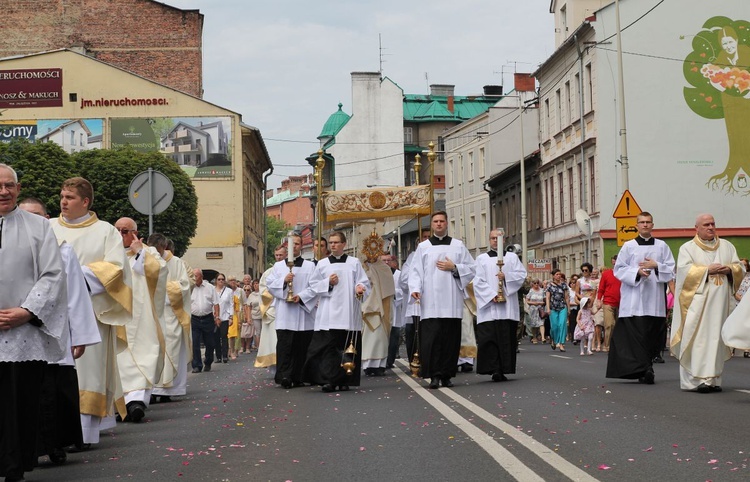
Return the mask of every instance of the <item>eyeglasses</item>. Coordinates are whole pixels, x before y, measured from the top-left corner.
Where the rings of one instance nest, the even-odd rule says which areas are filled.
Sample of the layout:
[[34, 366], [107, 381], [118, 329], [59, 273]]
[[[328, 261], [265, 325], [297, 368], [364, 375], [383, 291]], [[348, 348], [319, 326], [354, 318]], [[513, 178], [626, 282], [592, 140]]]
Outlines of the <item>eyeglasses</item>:
[[121, 229], [117, 228], [121, 235], [126, 235], [130, 233], [135, 232], [135, 230], [125, 229]]
[[225, 281], [225, 278], [217, 278], [218, 281]]
[[18, 185], [17, 183], [13, 182], [10, 182], [6, 183], [0, 183], [0, 191], [2, 190], [13, 191]]
[[589, 269], [585, 268], [583, 269], [582, 270], [583, 273], [588, 273], [589, 271]]

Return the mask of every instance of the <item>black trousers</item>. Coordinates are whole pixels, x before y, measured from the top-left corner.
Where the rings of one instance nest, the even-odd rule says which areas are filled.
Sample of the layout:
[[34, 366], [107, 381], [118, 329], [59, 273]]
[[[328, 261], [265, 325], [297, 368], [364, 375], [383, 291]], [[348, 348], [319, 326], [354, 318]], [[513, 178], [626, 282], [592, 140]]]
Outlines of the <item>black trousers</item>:
[[478, 374], [512, 374], [516, 372], [517, 347], [516, 331], [518, 324], [516, 320], [503, 319], [478, 323], [476, 327], [476, 338], [478, 350], [476, 368]]
[[229, 320], [222, 320], [220, 325], [214, 333], [214, 343], [217, 361], [226, 360], [228, 359], [228, 349], [229, 345], [228, 338]]
[[24, 362], [0, 362], [0, 429], [0, 477], [21, 477], [24, 473], [32, 470], [37, 462], [37, 443], [40, 407], [40, 401], [44, 372], [45, 362], [34, 361]]
[[[308, 349], [307, 359], [303, 371], [303, 381], [320, 385], [329, 384], [335, 386], [359, 386], [361, 377], [361, 332], [342, 330], [321, 330], [314, 333]], [[354, 358], [355, 368], [352, 374], [347, 374], [341, 365], [344, 358], [344, 351], [352, 339], [356, 339], [356, 354]]]
[[399, 349], [402, 327], [391, 327], [391, 332], [390, 332], [388, 352], [386, 364], [386, 367], [390, 368], [393, 367]]
[[216, 327], [213, 314], [202, 316], [191, 315], [191, 329], [193, 348], [192, 368], [203, 369], [203, 358], [200, 351], [201, 343], [202, 339], [205, 346], [205, 365], [210, 366], [214, 360], [214, 348]]
[[55, 364], [46, 364], [44, 380], [42, 384], [41, 409], [40, 418], [40, 436], [38, 446], [38, 456], [50, 454], [53, 449], [61, 449], [67, 446], [83, 444], [83, 440], [80, 415], [80, 399], [77, 374], [75, 367]]
[[419, 324], [419, 343], [421, 367], [419, 375], [423, 378], [438, 378], [442, 379], [456, 377], [461, 339], [461, 318], [438, 318], [426, 319], [422, 318]]
[[632, 316], [634, 317], [619, 318], [612, 333], [606, 373], [606, 378], [637, 379], [645, 375], [646, 371], [652, 368], [653, 358], [657, 356], [663, 347], [666, 325], [666, 317], [642, 316]]
[[280, 384], [284, 378], [292, 382], [302, 382], [302, 374], [307, 355], [308, 349], [314, 333], [312, 330], [303, 331], [281, 330], [276, 330], [277, 338], [276, 352], [277, 370], [274, 378], [276, 383]]
[[417, 348], [415, 345], [415, 339], [416, 325], [419, 321], [418, 320], [413, 323], [404, 326], [405, 334], [405, 341], [407, 353], [408, 360], [410, 364], [411, 363], [415, 349]]

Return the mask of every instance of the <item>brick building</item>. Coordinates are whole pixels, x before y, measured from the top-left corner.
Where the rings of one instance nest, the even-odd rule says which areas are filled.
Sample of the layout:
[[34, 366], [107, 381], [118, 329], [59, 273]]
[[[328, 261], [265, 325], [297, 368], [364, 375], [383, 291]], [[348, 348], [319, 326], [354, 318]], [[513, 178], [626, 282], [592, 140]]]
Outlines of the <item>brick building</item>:
[[202, 41], [203, 15], [197, 10], [184, 10], [151, 0], [15, 0], [3, 4], [0, 20], [0, 58], [66, 48], [74, 49], [89, 56], [199, 98], [203, 95], [202, 72]]
[[266, 214], [282, 220], [289, 226], [306, 225], [314, 224], [314, 214], [311, 202], [311, 195], [310, 190], [314, 180], [312, 173], [307, 175], [292, 176], [282, 181], [281, 187], [276, 189], [276, 193], [271, 189], [266, 191]]

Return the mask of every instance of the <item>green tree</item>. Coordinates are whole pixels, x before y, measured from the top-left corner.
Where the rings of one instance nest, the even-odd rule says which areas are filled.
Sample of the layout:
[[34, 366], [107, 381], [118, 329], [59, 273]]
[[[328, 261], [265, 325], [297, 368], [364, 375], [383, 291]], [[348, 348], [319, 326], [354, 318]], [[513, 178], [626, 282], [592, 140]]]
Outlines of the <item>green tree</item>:
[[707, 119], [724, 119], [729, 146], [729, 157], [724, 171], [711, 177], [706, 184], [713, 189], [719, 189], [731, 193], [742, 190], [746, 194], [750, 193], [747, 176], [750, 176], [750, 138], [747, 134], [747, 126], [750, 120], [750, 22], [743, 20], [734, 21], [726, 17], [717, 16], [706, 21], [701, 31], [692, 38], [692, 51], [686, 58], [683, 64], [683, 73], [686, 80], [692, 87], [684, 87], [684, 97], [687, 104], [694, 113]]
[[75, 175], [74, 163], [68, 154], [58, 145], [54, 143], [32, 143], [25, 139], [15, 139], [8, 143], [0, 143], [0, 161], [13, 167], [17, 172], [22, 187], [19, 201], [27, 197], [36, 197], [44, 203], [51, 217], [55, 217], [59, 215], [60, 188], [64, 180]]
[[275, 262], [274, 251], [276, 247], [282, 243], [283, 239], [287, 234], [290, 228], [290, 226], [280, 219], [275, 217], [266, 215], [266, 245], [268, 246], [266, 262], [266, 267], [271, 267]]
[[145, 239], [148, 235], [148, 216], [137, 212], [131, 205], [128, 198], [128, 192], [131, 181], [138, 174], [151, 168], [164, 174], [170, 179], [174, 188], [174, 197], [170, 206], [163, 213], [153, 216], [153, 232], [160, 232], [173, 240], [175, 244], [175, 254], [182, 257], [197, 229], [197, 211], [198, 201], [192, 181], [175, 163], [158, 152], [140, 153], [128, 147], [115, 150], [88, 150], [74, 154], [73, 159], [77, 173], [91, 182], [95, 191], [93, 207], [99, 218], [113, 223], [121, 217], [132, 217], [138, 224], [139, 232]]

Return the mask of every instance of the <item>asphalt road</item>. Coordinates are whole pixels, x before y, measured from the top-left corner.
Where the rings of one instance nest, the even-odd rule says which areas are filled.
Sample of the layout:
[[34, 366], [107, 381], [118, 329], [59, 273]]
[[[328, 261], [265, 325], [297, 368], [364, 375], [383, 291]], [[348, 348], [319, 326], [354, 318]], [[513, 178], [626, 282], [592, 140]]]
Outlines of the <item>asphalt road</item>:
[[403, 363], [385, 377], [364, 377], [361, 388], [326, 395], [317, 386], [285, 390], [274, 385], [271, 370], [253, 368], [251, 354], [225, 365], [215, 365], [211, 373], [189, 374], [188, 396], [171, 403], [151, 405], [142, 424], [120, 424], [113, 430], [102, 434], [101, 443], [90, 451], [69, 455], [67, 465], [55, 468], [44, 458], [26, 480], [48, 481], [129, 479], [133, 480], [300, 481], [347, 480], [482, 480], [717, 481], [748, 480], [750, 445], [750, 359], [734, 358], [727, 363], [722, 393], [702, 394], [679, 391], [678, 364], [673, 358], [656, 367], [656, 385], [647, 386], [632, 382], [605, 379], [606, 354], [579, 357], [577, 348], [569, 344], [567, 353], [552, 351], [548, 345], [522, 344], [517, 373], [508, 382], [494, 383], [473, 373], [458, 375], [453, 389], [427, 390], [423, 381], [411, 377]]

